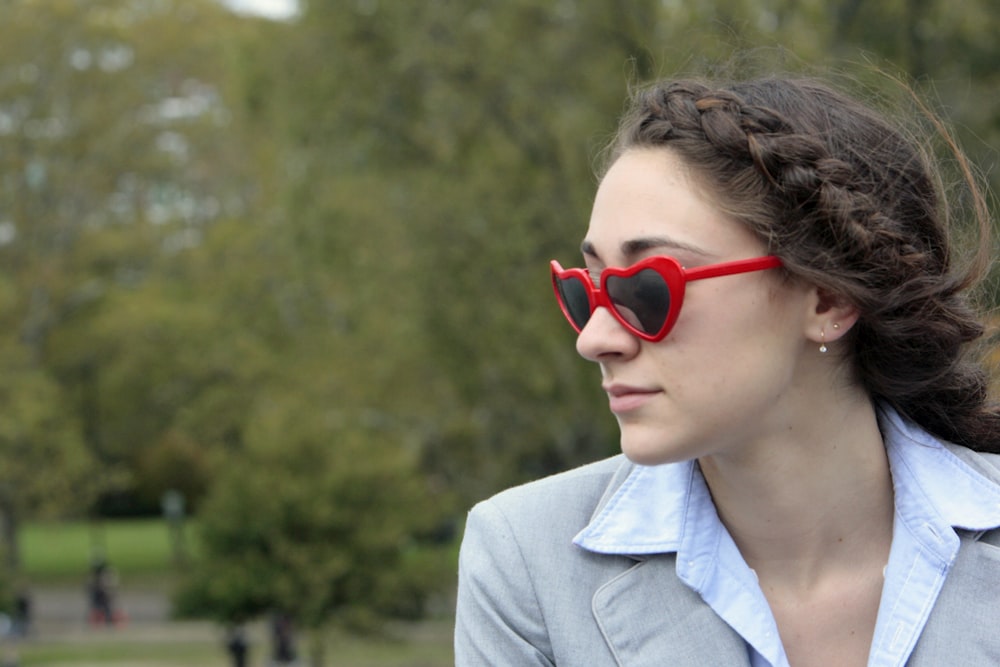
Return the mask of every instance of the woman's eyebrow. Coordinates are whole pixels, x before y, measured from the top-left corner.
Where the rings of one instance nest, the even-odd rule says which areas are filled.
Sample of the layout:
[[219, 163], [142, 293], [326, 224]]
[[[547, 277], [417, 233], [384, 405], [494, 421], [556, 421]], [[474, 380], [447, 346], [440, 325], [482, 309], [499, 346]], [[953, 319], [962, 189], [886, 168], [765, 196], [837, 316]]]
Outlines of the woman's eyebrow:
[[[627, 240], [621, 243], [620, 250], [623, 256], [630, 260], [639, 255], [651, 250], [664, 249], [679, 250], [702, 256], [711, 256], [708, 252], [695, 246], [666, 237], [655, 236], [651, 237], [643, 237]], [[585, 239], [581, 245], [581, 251], [583, 255], [598, 258], [599, 256], [592, 242]]]

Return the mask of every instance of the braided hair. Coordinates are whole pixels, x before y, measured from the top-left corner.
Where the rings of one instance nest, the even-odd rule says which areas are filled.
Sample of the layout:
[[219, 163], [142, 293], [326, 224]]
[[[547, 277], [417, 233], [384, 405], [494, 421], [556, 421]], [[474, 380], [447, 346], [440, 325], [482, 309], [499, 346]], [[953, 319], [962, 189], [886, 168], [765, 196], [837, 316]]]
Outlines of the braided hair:
[[[720, 209], [746, 224], [783, 262], [788, 275], [804, 280], [858, 308], [859, 318], [846, 340], [855, 378], [875, 400], [883, 401], [940, 438], [983, 451], [1000, 451], [1000, 411], [987, 402], [988, 379], [983, 367], [968, 358], [968, 344], [982, 336], [984, 328], [971, 303], [968, 290], [983, 275], [990, 255], [984, 242], [976, 262], [964, 269], [956, 268], [950, 245], [947, 207], [932, 162], [923, 148], [869, 107], [815, 80], [773, 77], [718, 86], [697, 80], [662, 82], [636, 91], [607, 155], [607, 166], [631, 147], [663, 147], [675, 152], [711, 193]], [[989, 225], [988, 215], [978, 208], [981, 239]], [[975, 197], [982, 197], [971, 176], [968, 180]]]

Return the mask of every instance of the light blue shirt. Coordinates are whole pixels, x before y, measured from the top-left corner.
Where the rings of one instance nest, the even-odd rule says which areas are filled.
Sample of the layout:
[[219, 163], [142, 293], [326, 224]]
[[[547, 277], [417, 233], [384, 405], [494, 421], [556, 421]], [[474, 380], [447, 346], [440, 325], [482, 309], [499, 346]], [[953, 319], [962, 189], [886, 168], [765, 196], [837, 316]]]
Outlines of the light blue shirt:
[[[960, 541], [955, 528], [980, 532], [1000, 526], [1000, 487], [976, 472], [932, 436], [886, 407], [878, 414], [894, 484], [895, 510], [893, 536], [868, 667], [902, 667], [910, 656], [958, 552]], [[656, 466], [637, 466], [601, 511], [573, 541], [580, 546], [596, 553], [636, 555], [675, 552], [677, 575], [747, 642], [753, 667], [789, 667], [774, 618], [753, 571], [749, 568], [717, 514], [704, 478], [694, 461]]]

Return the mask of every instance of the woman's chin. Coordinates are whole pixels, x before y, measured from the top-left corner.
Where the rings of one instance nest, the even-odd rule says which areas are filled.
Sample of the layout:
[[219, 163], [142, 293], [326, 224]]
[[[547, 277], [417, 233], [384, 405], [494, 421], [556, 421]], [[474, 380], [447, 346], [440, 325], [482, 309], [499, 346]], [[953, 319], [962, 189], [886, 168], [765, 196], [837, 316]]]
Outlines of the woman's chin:
[[623, 428], [621, 440], [621, 448], [624, 455], [631, 461], [640, 465], [650, 466], [685, 461], [694, 458], [693, 454], [684, 448], [669, 442], [661, 436], [657, 438], [650, 433], [631, 433]]

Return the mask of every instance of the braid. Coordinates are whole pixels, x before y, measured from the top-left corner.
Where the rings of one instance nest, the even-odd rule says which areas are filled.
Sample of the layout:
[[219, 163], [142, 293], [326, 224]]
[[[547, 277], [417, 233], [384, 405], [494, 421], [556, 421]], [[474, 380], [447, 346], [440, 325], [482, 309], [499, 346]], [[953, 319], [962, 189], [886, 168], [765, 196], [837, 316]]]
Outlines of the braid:
[[940, 190], [922, 151], [870, 109], [818, 83], [804, 80], [763, 79], [715, 89], [700, 81], [676, 81], [639, 91], [609, 153], [611, 161], [630, 148], [642, 146], [670, 147], [709, 186], [724, 211], [745, 222], [783, 262], [787, 271], [854, 305], [861, 314], [848, 339], [856, 378], [875, 399], [886, 401], [936, 436], [977, 449], [1000, 451], [1000, 413], [987, 403], [987, 377], [980, 366], [967, 360], [967, 346], [985, 331], [966, 296], [977, 275], [961, 273], [953, 265]]

